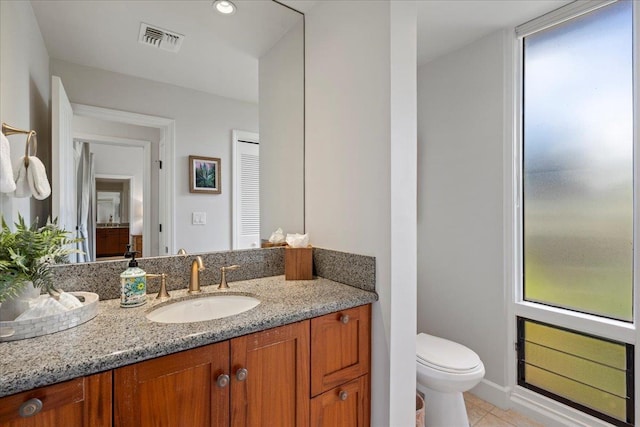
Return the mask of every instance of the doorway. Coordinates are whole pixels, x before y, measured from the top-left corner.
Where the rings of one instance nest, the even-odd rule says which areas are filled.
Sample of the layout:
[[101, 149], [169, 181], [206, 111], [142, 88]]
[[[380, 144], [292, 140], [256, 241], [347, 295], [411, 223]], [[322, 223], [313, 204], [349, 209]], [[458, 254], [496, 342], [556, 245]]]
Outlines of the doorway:
[[[152, 243], [154, 240], [151, 231], [154, 221], [157, 223], [157, 217], [153, 217], [152, 212], [157, 210], [153, 195], [159, 191], [153, 189], [150, 167], [152, 160], [150, 141], [88, 135], [82, 135], [77, 141], [81, 140], [89, 145], [94, 162], [95, 178], [91, 185], [94, 196], [92, 226], [90, 231], [95, 238], [90, 244], [97, 261], [103, 260], [107, 257], [122, 256], [128, 244], [136, 245], [133, 249], [139, 252], [139, 256], [154, 256]], [[116, 239], [112, 234], [123, 234]]]
[[[70, 103], [59, 77], [52, 75], [52, 187], [57, 189], [52, 195], [52, 216], [59, 218], [59, 223], [66, 229], [76, 229], [76, 177], [68, 171], [75, 170], [73, 163], [73, 139], [101, 141], [102, 137], [81, 132], [74, 128], [74, 122], [76, 117], [102, 120], [126, 125], [143, 126], [157, 129], [159, 136], [157, 161], [149, 161], [147, 168], [154, 168], [154, 178], [158, 183], [158, 191], [153, 199], [158, 201], [158, 208], [153, 210], [157, 225], [152, 234], [151, 221], [143, 221], [143, 235], [148, 236], [148, 244], [144, 245], [144, 256], [164, 255], [174, 251], [174, 230], [174, 159], [175, 121], [171, 119], [86, 105]], [[148, 185], [151, 181], [145, 178], [144, 185]]]
[[136, 212], [142, 213], [134, 200], [138, 197], [133, 197], [133, 191], [136, 187], [133, 176], [103, 175], [96, 175], [94, 185], [94, 191], [96, 203], [95, 231], [95, 247], [96, 261], [114, 258], [121, 258], [127, 247], [132, 241], [132, 236], [136, 235], [136, 225], [142, 223], [142, 217], [137, 217]]

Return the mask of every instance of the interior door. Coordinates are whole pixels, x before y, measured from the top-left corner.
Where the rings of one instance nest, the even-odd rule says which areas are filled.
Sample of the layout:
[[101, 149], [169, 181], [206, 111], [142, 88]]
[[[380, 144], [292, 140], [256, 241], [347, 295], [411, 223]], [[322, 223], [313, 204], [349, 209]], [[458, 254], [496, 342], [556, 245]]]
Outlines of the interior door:
[[233, 221], [233, 249], [247, 249], [260, 247], [260, 196], [259, 167], [260, 163], [258, 135], [245, 132], [234, 132], [234, 162]]
[[77, 218], [76, 183], [76, 173], [71, 171], [75, 171], [76, 167], [74, 155], [72, 130], [73, 110], [60, 78], [52, 75], [52, 199], [52, 218], [57, 218], [60, 227], [75, 234]]

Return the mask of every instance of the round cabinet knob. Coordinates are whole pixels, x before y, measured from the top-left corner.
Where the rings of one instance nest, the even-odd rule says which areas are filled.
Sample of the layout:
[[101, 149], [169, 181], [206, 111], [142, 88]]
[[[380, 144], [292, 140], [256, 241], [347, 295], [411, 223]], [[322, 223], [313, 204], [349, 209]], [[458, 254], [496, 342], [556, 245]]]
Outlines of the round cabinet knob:
[[39, 413], [42, 409], [43, 405], [42, 401], [36, 398], [32, 398], [22, 404], [19, 409], [19, 415], [22, 417], [30, 417], [35, 415]]
[[248, 372], [246, 368], [240, 368], [236, 373], [236, 377], [238, 381], [245, 381], [247, 378]]
[[221, 388], [222, 388], [226, 387], [229, 383], [230, 379], [229, 375], [225, 374], [221, 374], [217, 377], [216, 384], [217, 386]]
[[341, 323], [346, 324], [348, 323], [350, 319], [349, 315], [345, 314], [343, 315], [341, 315], [340, 320]]
[[347, 392], [343, 390], [344, 391], [340, 391], [339, 395], [339, 399], [342, 401], [344, 401], [348, 398], [348, 394]]

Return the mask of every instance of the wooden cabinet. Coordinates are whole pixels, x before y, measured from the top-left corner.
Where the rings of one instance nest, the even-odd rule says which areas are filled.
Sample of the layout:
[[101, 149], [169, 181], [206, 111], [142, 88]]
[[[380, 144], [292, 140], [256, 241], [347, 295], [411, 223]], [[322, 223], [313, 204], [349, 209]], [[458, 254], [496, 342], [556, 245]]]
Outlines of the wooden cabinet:
[[[367, 305], [189, 350], [137, 363], [110, 371], [6, 397], [0, 399], [0, 427], [39, 427], [78, 426], [103, 427], [114, 425], [118, 427], [165, 427], [182, 426], [251, 427], [255, 426], [300, 427], [317, 426], [368, 427], [370, 415], [369, 361], [370, 357], [370, 306]], [[39, 398], [43, 408], [35, 415], [25, 418], [19, 415], [20, 406]]]
[[216, 426], [226, 426], [229, 422], [229, 377], [223, 377], [229, 373], [229, 342], [226, 341], [126, 366], [114, 370], [114, 418], [116, 427], [139, 426], [188, 426], [193, 427]]
[[370, 304], [326, 315], [311, 320], [311, 363], [313, 367], [311, 374], [311, 389], [313, 397], [332, 388], [369, 372], [370, 358]]
[[370, 422], [369, 385], [369, 375], [364, 375], [354, 380], [326, 392], [312, 399], [311, 404], [311, 427], [317, 427], [351, 426], [358, 427], [362, 427], [369, 426]]
[[309, 322], [305, 321], [158, 358], [117, 369], [114, 374], [115, 423], [116, 427], [137, 426], [187, 426], [191, 427], [208, 426], [253, 426], [304, 427], [309, 425]]
[[[237, 338], [231, 340], [231, 351], [232, 365], [231, 425], [235, 427], [255, 426], [304, 427], [309, 425], [309, 322], [305, 321]], [[246, 380], [241, 381], [236, 378], [243, 368], [246, 372]]]
[[122, 256], [126, 250], [126, 245], [129, 244], [130, 239], [128, 227], [109, 227], [105, 228], [96, 228], [96, 257], [105, 256]]
[[0, 398], [0, 427], [58, 427], [62, 426], [85, 427], [106, 427], [112, 425], [112, 371], [106, 372], [72, 380]]
[[141, 235], [132, 235], [132, 250], [138, 252], [137, 256], [142, 258], [143, 254], [143, 236]]
[[370, 398], [369, 375], [370, 365], [370, 304], [330, 314], [311, 320], [311, 426], [330, 426], [334, 425], [360, 427], [369, 426]]

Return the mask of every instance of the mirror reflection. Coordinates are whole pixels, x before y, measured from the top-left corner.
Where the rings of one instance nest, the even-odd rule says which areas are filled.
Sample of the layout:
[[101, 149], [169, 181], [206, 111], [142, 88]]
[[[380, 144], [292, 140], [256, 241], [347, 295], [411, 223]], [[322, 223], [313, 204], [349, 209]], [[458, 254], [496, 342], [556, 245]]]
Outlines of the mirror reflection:
[[[39, 70], [31, 82], [46, 75], [51, 95], [39, 88], [43, 101], [27, 94], [28, 101], [50, 106], [49, 123], [9, 112], [11, 102], [25, 94], [2, 91], [3, 120], [34, 127], [50, 149], [38, 151], [50, 174], [52, 198], [46, 207], [3, 195], [0, 206], [7, 221], [15, 220], [19, 212], [28, 217], [51, 213], [66, 230], [75, 230], [89, 241], [88, 254], [77, 261], [92, 261], [123, 254], [123, 242], [130, 243], [145, 256], [175, 254], [179, 247], [190, 253], [258, 247], [278, 226], [291, 233], [304, 231], [303, 202], [304, 21], [300, 13], [273, 1], [235, 1], [237, 11], [228, 17], [216, 12], [210, 1], [35, 1], [2, 3], [2, 83], [4, 89], [24, 77], [15, 70], [5, 73], [5, 58], [15, 62], [26, 49], [40, 52]], [[189, 156], [220, 159], [220, 193], [190, 191]], [[19, 157], [19, 142], [11, 141], [11, 159]], [[17, 29], [30, 22], [29, 31]]]

